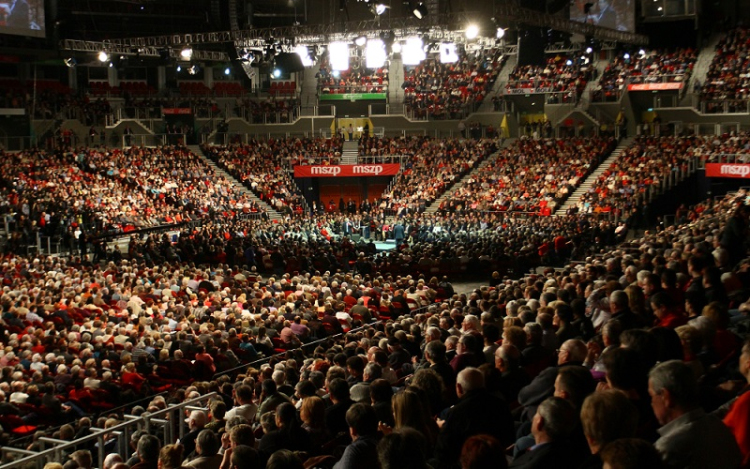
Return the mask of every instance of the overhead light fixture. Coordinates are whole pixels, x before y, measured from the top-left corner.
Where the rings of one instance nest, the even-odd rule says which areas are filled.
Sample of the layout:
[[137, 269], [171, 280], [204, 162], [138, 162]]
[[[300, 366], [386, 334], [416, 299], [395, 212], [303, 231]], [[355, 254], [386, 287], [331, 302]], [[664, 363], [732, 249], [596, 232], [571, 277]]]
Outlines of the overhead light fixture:
[[64, 64], [69, 68], [73, 68], [77, 65], [77, 61], [75, 58], [71, 57], [71, 58], [64, 59]]
[[414, 8], [413, 8], [412, 12], [415, 17], [420, 20], [427, 16], [428, 12], [426, 5], [422, 2], [418, 2]]
[[187, 70], [190, 75], [196, 75], [199, 71], [200, 70], [198, 66], [196, 65], [191, 65]]
[[466, 27], [465, 34], [466, 38], [470, 40], [475, 39], [479, 34], [479, 27], [475, 24], [471, 24]]
[[314, 62], [310, 54], [310, 51], [308, 47], [304, 45], [299, 45], [295, 47], [294, 52], [299, 56], [303, 66], [308, 67], [312, 66]]
[[181, 66], [179, 65], [177, 65], [176, 70], [177, 72], [181, 72], [182, 70]]
[[639, 51], [639, 55], [641, 58], [645, 57], [646, 53], [647, 52], [643, 49], [640, 49]]
[[497, 28], [496, 34], [496, 38], [498, 39], [502, 39], [504, 37], [505, 33], [505, 28]]
[[402, 49], [402, 46], [400, 42], [397, 41], [393, 43], [392, 48], [392, 52], [395, 53], [401, 53]]
[[591, 54], [593, 51], [592, 47], [587, 47], [585, 51], [586, 51], [587, 54]]
[[402, 61], [404, 65], [419, 65], [427, 57], [423, 48], [424, 45], [421, 37], [408, 37], [402, 51]]
[[109, 59], [109, 55], [104, 51], [102, 51], [98, 53], [98, 60], [103, 63], [108, 61]]
[[355, 45], [360, 46], [360, 47], [365, 45], [367, 42], [367, 38], [364, 36], [359, 36], [354, 40]]
[[374, 39], [367, 42], [365, 51], [366, 67], [370, 69], [376, 69], [382, 67], [385, 63], [387, 56], [385, 49], [385, 45], [383, 41], [379, 39]]
[[445, 64], [446, 63], [454, 63], [458, 62], [458, 56], [456, 50], [456, 43], [446, 43], [440, 45], [440, 62]]
[[338, 70], [334, 70], [332, 73], [332, 76], [335, 78], [339, 78], [340, 76], [340, 72]]
[[280, 69], [276, 68], [275, 68], [272, 73], [273, 77], [276, 78], [280, 78], [282, 73]]
[[567, 67], [568, 66], [572, 66], [573, 64], [572, 60], [568, 59], [566, 62]]
[[371, 10], [375, 15], [379, 16], [383, 14], [384, 14], [388, 7], [388, 6], [385, 5], [381, 3], [377, 4], [375, 4], [371, 6]]
[[349, 69], [349, 47], [347, 43], [343, 42], [331, 42], [328, 47], [329, 55], [329, 59], [332, 70], [344, 71]]
[[625, 60], [629, 60], [631, 57], [629, 53], [625, 53], [623, 57]]
[[226, 67], [224, 71], [225, 76], [226, 75], [230, 75], [231, 71], [230, 67]]
[[193, 50], [191, 47], [187, 46], [180, 51], [180, 56], [183, 60], [187, 61], [191, 60], [193, 54]]

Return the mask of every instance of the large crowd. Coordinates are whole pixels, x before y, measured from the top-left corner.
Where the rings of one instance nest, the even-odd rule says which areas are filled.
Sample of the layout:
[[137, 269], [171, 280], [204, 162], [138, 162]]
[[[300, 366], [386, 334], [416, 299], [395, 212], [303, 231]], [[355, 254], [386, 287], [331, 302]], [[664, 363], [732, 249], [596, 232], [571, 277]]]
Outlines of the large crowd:
[[627, 51], [621, 51], [605, 69], [596, 87], [593, 91], [593, 100], [602, 101], [618, 100], [621, 93], [627, 84], [654, 83], [669, 82], [682, 83], [687, 87], [697, 56], [696, 50], [691, 48], [680, 48], [673, 51], [666, 51], [658, 50], [633, 52]]
[[705, 82], [701, 90], [701, 97], [706, 103], [706, 112], [724, 112], [724, 103], [726, 102], [738, 105], [739, 109], [747, 110], [747, 101], [750, 97], [750, 60], [747, 55], [750, 50], [750, 29], [741, 27], [728, 32], [726, 36], [720, 40], [713, 60], [707, 73]]
[[[750, 378], [750, 345], [742, 343], [749, 326], [746, 193], [702, 202], [692, 217], [614, 249], [616, 230], [599, 225], [584, 226], [582, 217], [531, 219], [404, 215], [403, 245], [380, 260], [361, 245], [323, 230], [346, 230], [347, 214], [277, 226], [260, 219], [207, 224], [183, 232], [176, 242], [154, 235], [143, 244], [133, 239], [129, 259], [93, 263], [84, 256], [31, 259], [9, 253], [0, 265], [3, 279], [1, 328], [5, 347], [0, 356], [0, 422], [8, 439], [27, 432], [31, 438], [11, 443], [32, 451], [40, 449], [39, 436], [47, 434], [64, 441], [121, 423], [124, 411], [138, 416], [214, 392], [205, 409], [187, 414], [188, 430], [177, 440], [164, 440], [159, 422], [133, 436], [125, 449], [112, 434], [103, 440], [104, 467], [286, 468], [313, 467], [359, 468], [592, 467], [746, 467], [749, 456], [746, 383]], [[436, 274], [442, 265], [458, 265], [466, 271], [499, 259], [524, 257], [510, 246], [533, 246], [546, 232], [550, 240], [543, 249], [566, 258], [581, 256], [582, 262], [532, 275], [491, 274], [488, 285], [462, 295]], [[100, 449], [94, 442], [76, 447], [48, 468], [93, 468]], [[379, 269], [409, 260], [428, 269], [415, 276]], [[573, 254], [585, 237], [592, 251]], [[150, 395], [134, 407], [112, 408]]]
[[332, 69], [327, 55], [320, 63], [316, 76], [318, 80], [318, 90], [319, 94], [367, 93], [387, 93], [389, 84], [389, 71], [387, 66], [378, 67], [373, 69], [365, 67], [363, 60], [358, 68], [352, 67], [345, 71], [336, 71]]
[[508, 212], [525, 212], [549, 215], [566, 199], [585, 178], [615, 147], [614, 139], [585, 138], [564, 139], [545, 139], [539, 140], [523, 138], [518, 140], [510, 147], [502, 149], [481, 171], [471, 177], [441, 203], [439, 210], [451, 213], [465, 213], [493, 211]]
[[558, 54], [553, 57], [547, 57], [545, 66], [531, 65], [525, 65], [519, 66], [511, 73], [506, 87], [508, 91], [528, 89], [546, 93], [562, 93], [562, 102], [575, 102], [581, 94], [589, 81], [595, 78], [595, 69], [589, 57], [581, 53], [570, 55]]
[[702, 137], [698, 136], [684, 137], [640, 137], [614, 161], [587, 193], [577, 202], [576, 209], [584, 213], [606, 213], [613, 212], [619, 215], [628, 216], [646, 204], [650, 191], [661, 191], [671, 173], [679, 174], [687, 171], [691, 164], [698, 161], [719, 163], [734, 160], [736, 155], [747, 155], [750, 148], [747, 132], [734, 135]]
[[414, 116], [435, 119], [460, 119], [477, 107], [491, 89], [507, 57], [496, 51], [483, 51], [476, 53], [460, 53], [456, 63], [441, 63], [438, 57], [429, 57], [418, 66], [405, 66], [403, 87], [404, 91], [404, 103], [408, 112], [413, 113]]

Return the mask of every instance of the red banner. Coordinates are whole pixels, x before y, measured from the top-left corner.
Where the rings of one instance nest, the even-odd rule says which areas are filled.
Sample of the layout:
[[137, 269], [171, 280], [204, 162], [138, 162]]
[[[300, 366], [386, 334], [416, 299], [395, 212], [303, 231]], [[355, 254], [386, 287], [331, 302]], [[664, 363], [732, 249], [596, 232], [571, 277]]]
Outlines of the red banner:
[[750, 178], [750, 164], [739, 164], [717, 163], [706, 163], [706, 176], [709, 177], [734, 178]]
[[298, 178], [307, 177], [352, 177], [375, 176], [390, 176], [398, 174], [400, 168], [400, 164], [365, 164], [361, 165], [342, 165], [320, 166], [296, 166], [294, 169], [294, 177]]
[[628, 91], [656, 91], [675, 90], [679, 90], [683, 87], [683, 83], [673, 82], [669, 82], [665, 83], [655, 83], [633, 84], [628, 85]]
[[192, 114], [192, 109], [190, 108], [163, 108], [162, 110], [164, 115], [187, 115]]

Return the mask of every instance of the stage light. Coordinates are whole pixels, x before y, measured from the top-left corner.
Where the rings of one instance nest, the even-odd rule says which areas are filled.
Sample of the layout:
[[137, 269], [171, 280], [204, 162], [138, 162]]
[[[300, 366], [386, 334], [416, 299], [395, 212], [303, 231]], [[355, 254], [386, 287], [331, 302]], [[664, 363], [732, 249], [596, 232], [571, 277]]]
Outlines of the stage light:
[[187, 70], [190, 75], [195, 75], [199, 72], [200, 68], [196, 65], [191, 65]]
[[114, 66], [114, 63], [112, 62], [111, 62], [107, 65], [111, 68], [115, 67]]
[[98, 53], [98, 60], [101, 62], [105, 62], [109, 60], [109, 55], [104, 51], [102, 51]]
[[416, 6], [413, 8], [412, 12], [415, 17], [420, 20], [427, 16], [428, 12], [427, 8], [423, 2], [418, 2]]
[[591, 54], [593, 51], [594, 50], [590, 47], [587, 47], [585, 51], [587, 54]]
[[402, 49], [402, 46], [400, 42], [394, 42], [392, 46], [392, 52], [395, 53], [401, 53]]
[[454, 63], [458, 62], [458, 56], [456, 51], [456, 47], [455, 43], [446, 43], [440, 45], [440, 63]]
[[365, 45], [367, 42], [367, 38], [364, 36], [359, 36], [354, 40], [355, 45], [360, 46], [360, 47]]
[[402, 51], [402, 61], [404, 65], [417, 65], [426, 58], [426, 55], [423, 48], [423, 42], [421, 38], [417, 37], [411, 37], [407, 39]]
[[385, 13], [385, 12], [388, 7], [385, 5], [381, 3], [382, 4], [376, 4], [371, 7], [371, 11], [372, 10], [374, 14], [379, 16]]
[[193, 52], [192, 48], [188, 46], [188, 47], [183, 48], [180, 52], [180, 56], [183, 60], [187, 61], [191, 60], [193, 53]]
[[641, 58], [645, 57], [646, 53], [647, 52], [643, 49], [640, 49], [639, 52], [639, 57]]
[[332, 73], [332, 76], [335, 78], [339, 78], [340, 76], [340, 72], [338, 70], [334, 70]]
[[466, 38], [470, 40], [475, 39], [479, 34], [479, 28], [476, 24], [471, 24], [466, 27], [465, 34]]
[[64, 60], [65, 65], [69, 68], [73, 68], [76, 67], [77, 63], [77, 61], [75, 58], [71, 57]]
[[313, 60], [310, 55], [310, 52], [307, 46], [301, 45], [295, 46], [294, 52], [299, 56], [302, 63], [304, 67], [309, 67], [313, 65]]
[[498, 39], [502, 39], [504, 37], [505, 33], [505, 29], [503, 28], [497, 28], [496, 34], [496, 38]]
[[567, 67], [568, 66], [572, 66], [573, 64], [572, 60], [568, 59], [566, 62]]
[[382, 67], [385, 63], [387, 56], [385, 49], [385, 46], [382, 40], [378, 39], [374, 39], [367, 42], [365, 51], [366, 67], [370, 69], [374, 69]]
[[631, 56], [630, 55], [629, 53], [625, 53], [623, 57], [625, 60], [629, 60]]
[[329, 57], [332, 70], [344, 71], [349, 69], [349, 47], [347, 43], [343, 42], [333, 42], [329, 44]]
[[180, 65], [177, 65], [176, 70], [177, 72], [181, 72], [182, 69]]
[[230, 75], [231, 71], [232, 70], [228, 67], [226, 67], [224, 71], [225, 76], [226, 75]]
[[281, 70], [277, 68], [275, 68], [272, 73], [274, 78], [280, 78], [281, 74]]

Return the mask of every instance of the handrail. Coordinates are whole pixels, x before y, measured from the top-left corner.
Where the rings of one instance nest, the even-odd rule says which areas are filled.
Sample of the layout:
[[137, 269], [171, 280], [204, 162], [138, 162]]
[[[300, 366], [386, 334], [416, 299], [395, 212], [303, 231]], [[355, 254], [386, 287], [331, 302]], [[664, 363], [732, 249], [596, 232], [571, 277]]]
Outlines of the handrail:
[[[144, 413], [139, 417], [127, 416], [128, 420], [106, 429], [91, 428], [92, 433], [72, 441], [60, 443], [51, 448], [43, 450], [35, 454], [26, 456], [14, 461], [0, 465], [1, 469], [24, 468], [29, 464], [35, 464], [41, 469], [45, 460], [62, 462], [62, 455], [68, 450], [74, 449], [82, 444], [96, 440], [98, 444], [97, 459], [99, 468], [103, 467], [105, 455], [104, 450], [105, 436], [114, 433], [121, 444], [124, 440], [125, 445], [119, 444], [119, 450], [126, 448], [129, 438], [129, 430], [135, 426], [148, 430], [155, 423], [168, 423], [164, 427], [164, 434], [167, 441], [173, 441], [175, 436], [175, 429], [172, 425], [177, 424], [177, 435], [184, 436], [185, 424], [184, 419], [179, 416], [179, 412], [186, 408], [199, 404], [219, 394], [212, 392], [197, 398], [177, 404], [170, 404], [164, 409], [149, 413]], [[14, 450], [4, 446], [3, 452], [14, 452]], [[57, 443], [51, 439], [45, 438], [42, 442]], [[124, 457], [130, 456], [127, 454], [120, 454]]]

